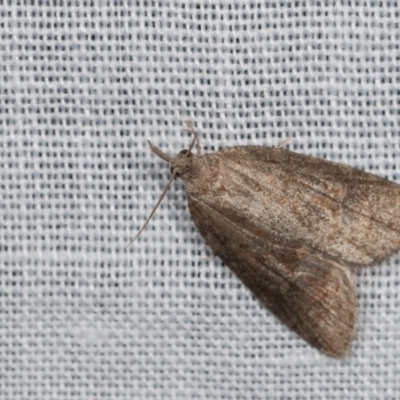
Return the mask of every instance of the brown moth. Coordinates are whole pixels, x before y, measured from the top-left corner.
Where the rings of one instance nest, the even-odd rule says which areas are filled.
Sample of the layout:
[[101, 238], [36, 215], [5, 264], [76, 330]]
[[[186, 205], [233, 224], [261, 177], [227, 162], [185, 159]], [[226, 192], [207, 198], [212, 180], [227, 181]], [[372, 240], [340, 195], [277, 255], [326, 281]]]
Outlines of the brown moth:
[[[400, 249], [400, 185], [352, 167], [292, 152], [279, 147], [243, 146], [231, 147], [209, 154], [201, 155], [198, 136], [189, 123], [189, 130], [195, 135], [190, 150], [183, 150], [172, 158], [149, 142], [152, 151], [170, 164], [172, 176], [163, 194], [142, 228], [131, 243], [138, 237], [148, 223], [175, 177], [180, 177], [183, 181], [191, 215], [198, 229], [216, 256], [220, 257], [265, 306], [292, 330], [326, 355], [339, 358], [347, 355], [354, 337], [357, 314], [357, 297], [354, 272], [357, 268], [377, 264]], [[197, 141], [197, 155], [191, 152]]]

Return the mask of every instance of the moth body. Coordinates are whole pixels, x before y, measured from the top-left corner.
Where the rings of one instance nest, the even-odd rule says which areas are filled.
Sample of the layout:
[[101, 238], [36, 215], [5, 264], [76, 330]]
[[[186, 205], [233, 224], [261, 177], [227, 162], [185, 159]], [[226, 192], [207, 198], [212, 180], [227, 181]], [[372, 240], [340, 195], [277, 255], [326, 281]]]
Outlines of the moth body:
[[266, 307], [290, 328], [313, 346], [331, 357], [343, 357], [348, 353], [355, 334], [357, 311], [357, 299], [354, 270], [358, 267], [376, 264], [400, 249], [400, 185], [348, 166], [295, 153], [284, 149], [255, 146], [239, 146], [204, 155], [194, 154], [189, 150], [183, 150], [173, 158], [168, 156], [151, 144], [154, 152], [170, 163], [172, 173], [183, 180], [192, 219], [215, 255], [220, 257]]

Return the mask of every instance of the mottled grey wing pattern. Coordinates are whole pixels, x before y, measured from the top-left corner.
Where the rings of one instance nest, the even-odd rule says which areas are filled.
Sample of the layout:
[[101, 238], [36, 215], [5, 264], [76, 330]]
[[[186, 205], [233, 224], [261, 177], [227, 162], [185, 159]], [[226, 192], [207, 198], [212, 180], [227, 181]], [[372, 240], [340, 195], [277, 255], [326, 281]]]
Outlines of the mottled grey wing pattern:
[[[201, 169], [195, 171], [196, 178], [185, 182], [189, 206], [194, 222], [211, 248], [277, 317], [311, 344], [330, 356], [341, 357], [347, 353], [354, 335], [357, 308], [355, 285], [351, 267], [373, 264], [400, 249], [400, 186], [383, 179], [343, 165], [325, 162], [291, 152], [263, 147], [235, 147], [201, 157]], [[208, 171], [207, 178], [202, 179], [203, 171]]]

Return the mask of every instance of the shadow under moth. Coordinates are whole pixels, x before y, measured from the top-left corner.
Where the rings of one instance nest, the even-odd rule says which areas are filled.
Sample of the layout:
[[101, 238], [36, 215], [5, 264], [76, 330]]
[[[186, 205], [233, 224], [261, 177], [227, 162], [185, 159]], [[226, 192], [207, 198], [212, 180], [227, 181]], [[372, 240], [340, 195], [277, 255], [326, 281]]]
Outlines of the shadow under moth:
[[[133, 241], [142, 233], [176, 176], [183, 180], [192, 219], [214, 254], [219, 257], [272, 313], [310, 344], [329, 356], [339, 358], [347, 355], [354, 337], [357, 314], [357, 297], [354, 272], [359, 268], [377, 264], [400, 249], [400, 185], [369, 173], [344, 165], [292, 152], [280, 147], [245, 146], [229, 147], [213, 153], [202, 155], [197, 134], [191, 124], [187, 125], [194, 138], [190, 148], [170, 157], [149, 141], [152, 152], [170, 164], [172, 176], [158, 202]], [[196, 143], [197, 153], [193, 154], [192, 150]]]

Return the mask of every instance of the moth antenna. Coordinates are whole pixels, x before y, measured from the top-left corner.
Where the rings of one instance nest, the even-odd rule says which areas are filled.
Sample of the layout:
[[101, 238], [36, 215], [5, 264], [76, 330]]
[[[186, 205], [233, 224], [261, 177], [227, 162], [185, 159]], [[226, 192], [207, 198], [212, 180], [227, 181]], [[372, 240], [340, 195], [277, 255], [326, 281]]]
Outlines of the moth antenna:
[[196, 147], [197, 155], [200, 156], [201, 154], [201, 147], [198, 133], [197, 132], [193, 126], [190, 120], [186, 120], [184, 121], [187, 127], [188, 131], [194, 135], [193, 141], [190, 146], [189, 151], [191, 151], [195, 143], [196, 143]]
[[282, 148], [288, 144], [290, 141], [291, 143], [292, 137], [289, 137], [287, 138], [277, 145], [277, 148]]
[[217, 256], [214, 254], [216, 253], [212, 252], [210, 254], [203, 258], [205, 259], [202, 260], [207, 261], [209, 261], [213, 259], [213, 258]]
[[[155, 213], [157, 209], [160, 205], [165, 196], [169, 189], [174, 179], [176, 174], [172, 174], [172, 175], [168, 182], [159, 199], [156, 204], [153, 208], [150, 214], [141, 228], [135, 236], [128, 244], [125, 248], [127, 250], [136, 240], [139, 237], [150, 221]], [[154, 152], [158, 155], [159, 155], [155, 150]], [[164, 157], [159, 156], [162, 158]]]
[[172, 157], [163, 152], [160, 148], [155, 145], [150, 141], [148, 141], [149, 146], [152, 152], [153, 152], [159, 157], [165, 161], [169, 163], [171, 162], [172, 158]]

